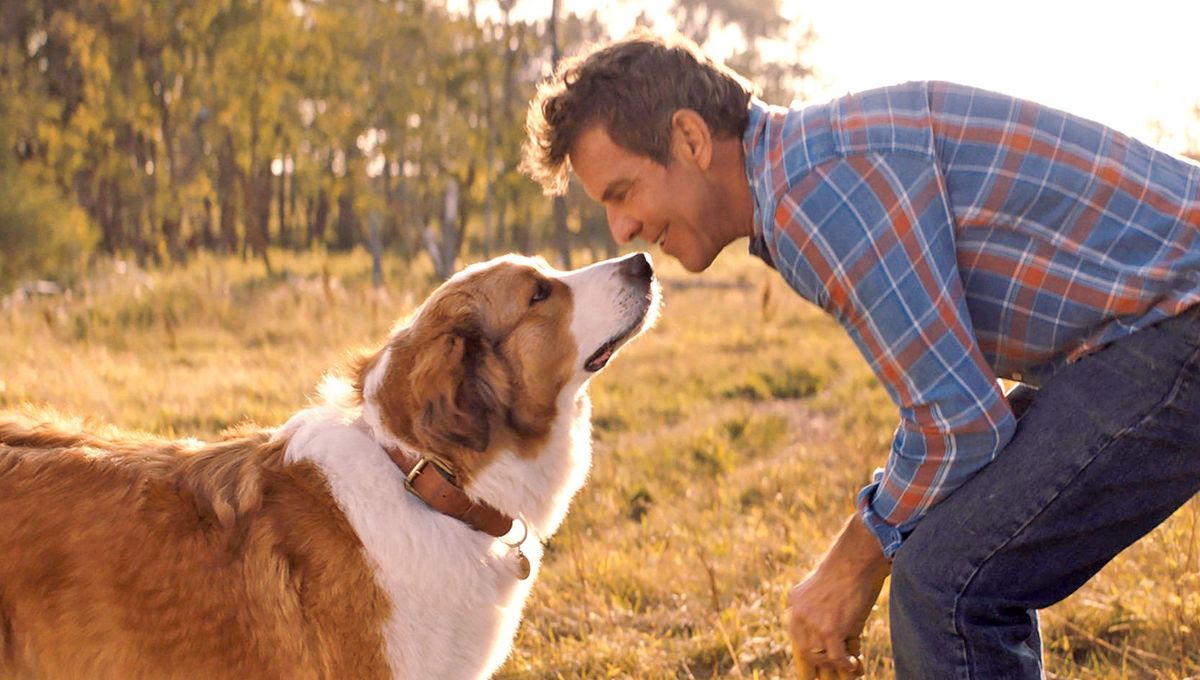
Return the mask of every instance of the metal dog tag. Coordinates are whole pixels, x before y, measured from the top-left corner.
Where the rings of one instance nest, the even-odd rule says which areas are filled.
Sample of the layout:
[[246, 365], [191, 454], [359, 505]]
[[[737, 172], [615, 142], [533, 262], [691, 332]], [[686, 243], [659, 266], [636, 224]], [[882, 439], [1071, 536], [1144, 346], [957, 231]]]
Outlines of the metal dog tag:
[[525, 580], [531, 575], [531, 565], [527, 557], [524, 555], [519, 546], [514, 549], [516, 550], [517, 566], [517, 578], [520, 580]]

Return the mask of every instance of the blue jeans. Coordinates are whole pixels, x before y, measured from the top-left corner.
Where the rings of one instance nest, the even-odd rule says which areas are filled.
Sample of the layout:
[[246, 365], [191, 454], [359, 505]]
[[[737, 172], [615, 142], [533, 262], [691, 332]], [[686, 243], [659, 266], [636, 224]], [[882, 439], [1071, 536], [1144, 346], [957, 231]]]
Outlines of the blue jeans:
[[997, 458], [926, 516], [896, 554], [893, 565], [890, 602], [892, 641], [898, 678], [928, 680], [947, 678], [1000, 680], [1042, 677], [1042, 655], [1036, 610], [1058, 602], [1074, 592], [1123, 549], [1153, 529], [1200, 490], [1200, 309], [1194, 308], [1180, 316], [1139, 331], [1061, 370], [1041, 389], [1019, 421], [1014, 437]]

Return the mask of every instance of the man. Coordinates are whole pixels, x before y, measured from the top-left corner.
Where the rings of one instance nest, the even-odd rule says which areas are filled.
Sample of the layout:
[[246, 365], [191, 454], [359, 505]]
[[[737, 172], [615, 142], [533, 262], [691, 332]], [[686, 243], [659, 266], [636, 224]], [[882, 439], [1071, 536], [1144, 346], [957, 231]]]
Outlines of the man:
[[[788, 626], [799, 654], [826, 673], [862, 672], [855, 644], [884, 581], [891, 574], [891, 632], [899, 678], [1038, 678], [1042, 671], [1036, 612], [1075, 591], [1116, 554], [1162, 521], [1200, 489], [1200, 306], [1200, 168], [1094, 123], [1007, 96], [945, 83], [909, 83], [791, 110], [764, 105], [740, 76], [710, 62], [689, 42], [640, 34], [565, 62], [540, 90], [529, 111], [525, 169], [550, 192], [562, 191], [572, 168], [589, 195], [604, 205], [614, 240], [655, 242], [692, 272], [702, 272], [738, 236], [803, 296], [841, 321], [901, 411], [887, 465], [858, 496], [858, 509], [815, 570], [789, 594]], [[997, 384], [997, 376], [1042, 388], [1019, 420]]]

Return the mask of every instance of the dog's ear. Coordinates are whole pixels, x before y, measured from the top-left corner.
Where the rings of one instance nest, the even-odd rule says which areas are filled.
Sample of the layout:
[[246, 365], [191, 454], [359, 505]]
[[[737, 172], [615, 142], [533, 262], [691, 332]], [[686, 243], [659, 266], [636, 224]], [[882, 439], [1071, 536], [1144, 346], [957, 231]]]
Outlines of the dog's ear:
[[496, 386], [503, 384], [491, 344], [477, 322], [468, 317], [444, 327], [418, 349], [409, 377], [411, 393], [420, 412], [413, 414], [412, 421], [414, 439], [434, 445], [449, 445], [484, 452], [491, 443], [491, 419], [501, 409], [502, 397]]

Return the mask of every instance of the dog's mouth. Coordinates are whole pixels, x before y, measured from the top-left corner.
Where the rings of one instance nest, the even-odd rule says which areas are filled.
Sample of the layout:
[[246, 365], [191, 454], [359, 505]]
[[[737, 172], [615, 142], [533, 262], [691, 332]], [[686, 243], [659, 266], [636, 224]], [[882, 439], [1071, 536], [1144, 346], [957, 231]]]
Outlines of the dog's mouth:
[[594, 373], [604, 368], [615, 353], [625, 342], [639, 330], [646, 317], [646, 313], [644, 309], [642, 314], [635, 322], [606, 342], [588, 358], [583, 367], [585, 371]]

